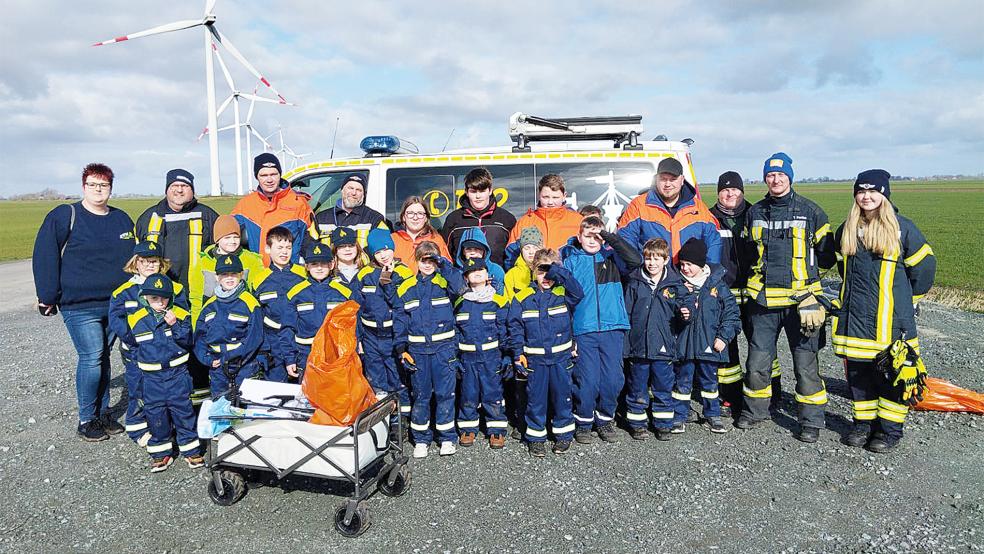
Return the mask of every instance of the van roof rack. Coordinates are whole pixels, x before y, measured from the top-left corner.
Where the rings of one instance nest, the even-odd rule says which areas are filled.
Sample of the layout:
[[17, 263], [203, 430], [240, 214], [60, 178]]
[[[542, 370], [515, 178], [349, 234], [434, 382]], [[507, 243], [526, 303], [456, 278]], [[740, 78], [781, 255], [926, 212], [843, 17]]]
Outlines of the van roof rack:
[[516, 143], [512, 152], [530, 152], [529, 142], [535, 141], [610, 140], [614, 142], [614, 147], [629, 150], [643, 149], [638, 139], [643, 132], [642, 115], [597, 117], [546, 118], [516, 112], [509, 118], [509, 136]]

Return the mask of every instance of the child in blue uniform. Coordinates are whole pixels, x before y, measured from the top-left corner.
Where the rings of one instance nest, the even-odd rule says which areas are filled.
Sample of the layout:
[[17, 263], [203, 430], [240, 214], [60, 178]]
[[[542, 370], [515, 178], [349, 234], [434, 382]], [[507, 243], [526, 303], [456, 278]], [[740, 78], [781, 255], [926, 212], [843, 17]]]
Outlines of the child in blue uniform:
[[202, 363], [209, 368], [212, 399], [225, 395], [232, 401], [236, 401], [231, 380], [235, 380], [236, 390], [244, 380], [262, 374], [262, 367], [257, 359], [263, 340], [263, 317], [260, 304], [254, 296], [246, 290], [246, 284], [243, 279], [243, 266], [238, 256], [228, 255], [216, 259], [216, 277], [218, 282], [213, 295], [204, 305], [196, 325], [195, 354]]
[[707, 265], [707, 247], [701, 239], [691, 238], [678, 251], [678, 262], [685, 286], [690, 292], [681, 311], [688, 323], [682, 331], [678, 340], [679, 360], [676, 365], [676, 381], [672, 396], [677, 401], [672, 433], [682, 433], [688, 415], [692, 388], [695, 378], [700, 390], [703, 416], [714, 433], [726, 433], [727, 429], [722, 422], [718, 387], [717, 368], [728, 359], [727, 346], [736, 336], [741, 326], [739, 309], [731, 290], [723, 281], [724, 269], [717, 265], [712, 268]]
[[533, 258], [534, 282], [515, 296], [509, 307], [507, 323], [509, 334], [508, 350], [513, 353], [516, 371], [527, 376], [526, 438], [531, 456], [541, 458], [545, 456], [546, 426], [549, 405], [552, 415], [551, 426], [555, 441], [553, 451], [559, 455], [569, 450], [575, 428], [572, 409], [572, 349], [574, 345], [572, 327], [572, 312], [584, 294], [576, 279], [560, 263], [560, 257], [554, 249], [542, 249]]
[[370, 264], [362, 268], [357, 275], [363, 299], [360, 317], [361, 329], [362, 358], [364, 374], [377, 393], [400, 393], [401, 416], [407, 418], [404, 428], [408, 428], [411, 405], [408, 384], [410, 378], [401, 376], [394, 351], [393, 337], [394, 314], [390, 302], [400, 284], [414, 275], [410, 268], [394, 257], [394, 242], [389, 231], [385, 229], [371, 229], [367, 236], [367, 252], [370, 257]]
[[411, 435], [415, 444], [413, 454], [415, 458], [426, 458], [433, 435], [431, 427], [431, 399], [436, 399], [435, 427], [442, 457], [456, 453], [455, 414], [455, 389], [458, 364], [455, 319], [452, 303], [464, 290], [464, 282], [460, 272], [447, 259], [440, 257], [437, 245], [431, 241], [424, 241], [415, 249], [415, 257], [418, 263], [417, 275], [406, 280], [398, 287], [394, 309], [394, 336], [395, 352], [411, 372], [412, 388]]
[[505, 272], [501, 265], [491, 261], [491, 253], [487, 238], [480, 227], [472, 227], [465, 230], [461, 237], [455, 257], [455, 266], [463, 269], [466, 260], [480, 258], [484, 260], [491, 282], [497, 294], [504, 294], [505, 280]]
[[358, 241], [358, 233], [352, 227], [335, 227], [330, 236], [332, 253], [335, 259], [335, 264], [333, 274], [343, 284], [351, 288], [358, 287], [357, 273], [365, 266], [366, 258]]
[[[125, 430], [129, 437], [142, 447], [146, 447], [150, 435], [143, 411], [142, 388], [142, 372], [136, 365], [131, 352], [137, 345], [127, 341], [128, 331], [127, 317], [139, 308], [139, 289], [147, 278], [153, 275], [166, 274], [170, 264], [162, 257], [160, 247], [155, 242], [145, 241], [135, 245], [133, 255], [123, 268], [125, 272], [129, 273], [133, 276], [114, 291], [110, 300], [109, 311], [109, 327], [120, 339], [120, 351], [125, 370], [128, 403], [125, 421]], [[181, 283], [173, 283], [175, 296], [174, 304], [186, 310], [189, 309], [187, 294]]]
[[500, 346], [504, 347], [508, 339], [506, 330], [507, 302], [505, 297], [497, 294], [491, 284], [484, 258], [471, 258], [463, 264], [463, 273], [468, 286], [467, 291], [456, 302], [456, 324], [458, 335], [458, 346], [462, 367], [458, 416], [459, 440], [460, 446], [467, 447], [474, 445], [480, 422], [478, 408], [483, 407], [490, 447], [494, 449], [504, 448], [508, 425], [504, 405], [501, 371], [502, 357]]
[[263, 366], [266, 377], [269, 381], [287, 382], [288, 376], [286, 368], [290, 354], [293, 350], [293, 344], [283, 325], [283, 319], [288, 310], [286, 295], [291, 288], [307, 279], [303, 266], [291, 262], [294, 248], [293, 236], [287, 228], [278, 226], [273, 228], [267, 233], [265, 251], [270, 258], [270, 266], [258, 272], [255, 282], [251, 276], [255, 296], [262, 306], [263, 340], [262, 352], [259, 358]]
[[679, 310], [685, 297], [689, 294], [680, 276], [669, 263], [669, 247], [664, 239], [654, 238], [646, 242], [643, 248], [643, 267], [631, 272], [625, 290], [625, 302], [631, 326], [625, 341], [625, 357], [629, 359], [629, 370], [627, 374], [626, 419], [633, 439], [643, 440], [647, 437], [648, 418], [647, 409], [651, 409], [656, 435], [659, 440], [670, 440], [675, 408], [672, 392], [675, 381], [674, 361], [677, 354], [677, 337], [682, 326]]
[[323, 324], [329, 312], [337, 306], [351, 299], [362, 305], [361, 294], [342, 283], [342, 278], [332, 276], [334, 261], [331, 248], [324, 244], [313, 241], [306, 246], [303, 254], [307, 279], [291, 288], [286, 295], [289, 308], [284, 320], [287, 332], [292, 338], [293, 345], [288, 356], [286, 369], [290, 376], [301, 380], [315, 337]]
[[150, 436], [146, 448], [152, 459], [151, 472], [165, 471], [173, 462], [172, 434], [176, 436], [177, 448], [191, 468], [199, 468], [205, 464], [195, 426], [195, 417], [191, 399], [192, 381], [188, 366], [192, 344], [192, 330], [190, 313], [184, 309], [173, 305], [174, 287], [170, 279], [164, 275], [151, 276], [141, 285], [138, 302], [139, 308], [127, 316], [128, 326], [126, 339], [137, 347], [131, 351], [138, 368], [143, 372], [143, 403]]

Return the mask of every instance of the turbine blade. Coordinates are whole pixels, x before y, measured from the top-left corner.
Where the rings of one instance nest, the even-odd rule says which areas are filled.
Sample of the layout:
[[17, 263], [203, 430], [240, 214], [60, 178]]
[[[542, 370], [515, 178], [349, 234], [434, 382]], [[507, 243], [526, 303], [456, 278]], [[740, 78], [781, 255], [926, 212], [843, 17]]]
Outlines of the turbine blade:
[[245, 93], [240, 93], [241, 97], [255, 101], [294, 106], [295, 104], [288, 102], [284, 102], [280, 100], [268, 98], [251, 94]]
[[100, 42], [94, 43], [93, 46], [98, 46], [111, 44], [152, 35], [176, 31], [198, 26], [203, 24], [203, 20], [182, 20], [155, 27], [142, 31]]
[[214, 25], [208, 27], [213, 35], [239, 62], [268, 88], [275, 94], [281, 103], [287, 103], [286, 99], [275, 89], [272, 85], [239, 51]]
[[207, 15], [211, 12], [215, 5], [216, 1], [217, 0], [207, 0], [204, 14]]
[[218, 117], [228, 106], [235, 97], [231, 95], [225, 99], [216, 112], [216, 117]]
[[218, 47], [214, 41], [210, 44], [213, 50], [213, 54], [219, 65], [222, 73], [231, 91], [235, 92], [236, 88], [231, 75], [219, 52]]

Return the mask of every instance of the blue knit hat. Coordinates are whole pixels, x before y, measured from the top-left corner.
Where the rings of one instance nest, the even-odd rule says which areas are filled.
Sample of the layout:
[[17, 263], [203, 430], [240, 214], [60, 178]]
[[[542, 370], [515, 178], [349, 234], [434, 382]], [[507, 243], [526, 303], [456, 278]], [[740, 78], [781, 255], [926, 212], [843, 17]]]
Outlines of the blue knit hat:
[[223, 255], [225, 256], [220, 256], [216, 259], [215, 268], [215, 274], [243, 273], [243, 266], [239, 257], [235, 255]]
[[139, 292], [140, 296], [154, 295], [169, 298], [174, 298], [174, 287], [171, 279], [165, 275], [154, 275], [147, 278], [141, 286]]
[[879, 192], [888, 199], [890, 196], [890, 173], [882, 169], [871, 169], [859, 173], [854, 184], [853, 194], [855, 195], [864, 190], [875, 190]]
[[339, 226], [332, 230], [330, 237], [331, 246], [355, 245], [357, 241], [357, 232], [351, 228], [343, 226]]
[[304, 249], [303, 255], [305, 263], [316, 262], [330, 262], [334, 259], [330, 247], [320, 242], [311, 241], [311, 243], [306, 245]]
[[133, 255], [144, 258], [157, 257], [164, 258], [161, 247], [154, 242], [146, 240], [138, 243], [134, 246]]
[[184, 169], [171, 169], [166, 173], [165, 191], [173, 182], [181, 183], [189, 186], [194, 190], [194, 176], [188, 171]]
[[377, 228], [370, 230], [367, 237], [367, 249], [369, 254], [373, 255], [378, 251], [386, 249], [395, 250], [395, 244], [389, 231], [385, 229]]
[[792, 183], [794, 179], [794, 172], [792, 166], [792, 159], [786, 154], [782, 152], [777, 152], [771, 156], [765, 161], [763, 169], [763, 180], [768, 173], [773, 172], [782, 172], [788, 176], [790, 183]]

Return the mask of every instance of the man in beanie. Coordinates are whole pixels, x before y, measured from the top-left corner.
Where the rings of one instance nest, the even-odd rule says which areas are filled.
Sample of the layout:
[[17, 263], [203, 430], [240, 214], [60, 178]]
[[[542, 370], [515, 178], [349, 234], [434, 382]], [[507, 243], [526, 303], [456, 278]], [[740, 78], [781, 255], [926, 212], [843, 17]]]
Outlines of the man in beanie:
[[[709, 209], [711, 213], [716, 218], [721, 239], [721, 265], [726, 271], [723, 277], [724, 282], [730, 289], [740, 308], [744, 334], [749, 335], [745, 287], [750, 273], [748, 243], [742, 236], [749, 205], [744, 198], [744, 189], [742, 176], [734, 171], [727, 171], [719, 176], [717, 188], [719, 201]], [[742, 370], [737, 339], [728, 344], [728, 361], [717, 370], [722, 403], [732, 409], [731, 415], [736, 418], [740, 410], [742, 397], [741, 390]], [[781, 400], [781, 388], [780, 369], [777, 358], [773, 361], [772, 384], [772, 409], [777, 410]]]
[[707, 245], [709, 262], [717, 265], [720, 261], [721, 246], [715, 219], [702, 201], [695, 185], [687, 182], [683, 174], [683, 165], [675, 158], [664, 158], [658, 166], [651, 189], [633, 199], [619, 217], [618, 233], [641, 253], [644, 245], [650, 238], [662, 238], [670, 247], [671, 258], [675, 261], [681, 245], [691, 238], [701, 239]]
[[365, 205], [367, 186], [366, 175], [359, 173], [354, 173], [346, 177], [340, 190], [341, 194], [335, 206], [318, 213], [315, 218], [319, 239], [326, 244], [330, 243], [331, 232], [338, 227], [348, 227], [356, 232], [358, 241], [361, 247], [365, 248], [367, 236], [371, 229], [379, 228], [391, 230], [391, 226], [379, 212]]
[[287, 182], [281, 178], [281, 166], [278, 158], [271, 153], [265, 152], [254, 158], [254, 176], [257, 180], [256, 190], [240, 199], [231, 213], [239, 222], [245, 235], [247, 249], [262, 255], [264, 266], [270, 264], [270, 257], [265, 253], [266, 235], [270, 229], [280, 226], [289, 230], [297, 247], [293, 250], [291, 262], [297, 262], [300, 256], [301, 246], [307, 236], [316, 237], [313, 227], [314, 215], [308, 203], [310, 196], [293, 190]]
[[189, 276], [197, 272], [198, 255], [207, 246], [213, 243], [212, 229], [218, 215], [212, 208], [198, 202], [195, 196], [194, 176], [185, 169], [173, 169], [167, 172], [165, 180], [165, 198], [141, 214], [136, 223], [137, 240], [156, 242], [162, 249], [162, 256], [170, 260], [171, 265], [167, 275], [174, 281], [182, 284], [185, 288], [189, 288]]
[[464, 178], [465, 192], [459, 199], [460, 207], [449, 214], [445, 220], [441, 233], [451, 252], [456, 251], [462, 235], [467, 228], [476, 227], [482, 230], [488, 241], [491, 250], [490, 260], [503, 267], [505, 249], [511, 232], [516, 223], [515, 216], [497, 204], [494, 192], [492, 173], [486, 167], [478, 167], [468, 172]]
[[768, 418], [772, 387], [772, 364], [776, 357], [776, 342], [781, 329], [785, 331], [793, 359], [800, 428], [796, 438], [807, 443], [816, 442], [824, 425], [824, 407], [827, 401], [825, 386], [819, 374], [817, 353], [823, 341], [825, 311], [822, 305], [821, 273], [832, 267], [835, 261], [833, 237], [826, 213], [816, 204], [792, 190], [793, 172], [791, 157], [779, 151], [764, 162], [763, 177], [769, 193], [748, 210], [744, 229], [750, 273], [747, 283], [748, 353], [744, 386], [744, 406], [736, 426], [743, 429], [754, 427]]

